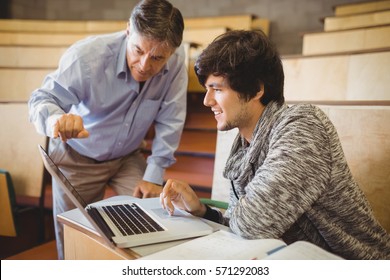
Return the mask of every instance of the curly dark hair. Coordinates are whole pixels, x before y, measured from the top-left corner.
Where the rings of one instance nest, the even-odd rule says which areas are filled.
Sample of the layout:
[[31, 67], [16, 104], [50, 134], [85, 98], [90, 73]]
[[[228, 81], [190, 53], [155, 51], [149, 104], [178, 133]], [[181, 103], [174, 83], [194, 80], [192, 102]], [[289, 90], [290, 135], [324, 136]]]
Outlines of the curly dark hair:
[[284, 103], [284, 96], [283, 92], [284, 86], [284, 75], [283, 68], [279, 53], [274, 45], [262, 31], [258, 30], [249, 31], [243, 30], [229, 31], [219, 36], [201, 53], [196, 62], [194, 68], [200, 84], [205, 85], [206, 80], [210, 75], [223, 76], [227, 81], [230, 87], [239, 93], [240, 99], [249, 100], [255, 96], [260, 90], [261, 84], [264, 84], [264, 93], [260, 101], [262, 104], [266, 105], [273, 100], [280, 104]]

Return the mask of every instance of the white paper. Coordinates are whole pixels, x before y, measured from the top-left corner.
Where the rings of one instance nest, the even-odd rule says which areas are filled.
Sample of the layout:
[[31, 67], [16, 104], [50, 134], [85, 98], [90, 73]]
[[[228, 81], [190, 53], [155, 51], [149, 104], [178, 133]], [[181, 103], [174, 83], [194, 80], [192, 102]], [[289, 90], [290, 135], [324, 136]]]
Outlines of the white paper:
[[227, 260], [238, 260], [261, 259], [267, 256], [269, 252], [286, 245], [283, 241], [275, 239], [260, 239], [252, 240], [244, 239], [232, 233], [221, 230], [206, 236], [200, 237], [162, 251], [146, 256], [140, 259], [145, 259], [190, 260], [197, 260], [201, 259], [218, 260], [222, 259]]

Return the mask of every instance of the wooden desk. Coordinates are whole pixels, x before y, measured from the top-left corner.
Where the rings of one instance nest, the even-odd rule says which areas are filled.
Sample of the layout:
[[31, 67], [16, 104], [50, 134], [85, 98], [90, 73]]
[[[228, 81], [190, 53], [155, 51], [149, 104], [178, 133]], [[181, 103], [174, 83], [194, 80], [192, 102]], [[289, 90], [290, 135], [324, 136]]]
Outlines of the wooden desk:
[[[125, 249], [118, 248], [114, 246], [108, 246], [93, 228], [86, 218], [84, 217], [79, 209], [74, 209], [61, 214], [57, 218], [64, 226], [64, 256], [66, 260], [127, 260], [136, 259], [188, 241], [188, 239], [141, 246]], [[228, 229], [227, 227], [204, 220], [215, 229]], [[111, 200], [119, 199], [123, 200], [123, 196], [118, 196], [107, 199]]]

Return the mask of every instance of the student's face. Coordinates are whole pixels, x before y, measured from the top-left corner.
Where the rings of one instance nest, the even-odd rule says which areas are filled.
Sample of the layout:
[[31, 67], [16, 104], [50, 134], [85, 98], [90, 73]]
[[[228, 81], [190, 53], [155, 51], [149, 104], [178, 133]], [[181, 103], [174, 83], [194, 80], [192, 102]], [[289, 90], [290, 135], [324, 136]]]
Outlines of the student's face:
[[239, 99], [238, 93], [230, 88], [230, 87], [223, 77], [210, 75], [206, 81], [206, 94], [204, 100], [204, 106], [210, 107], [215, 116], [217, 123], [217, 129], [223, 131], [232, 129], [236, 127], [240, 127], [244, 123], [247, 118], [246, 103]]
[[229, 130], [234, 128], [238, 128], [241, 134], [249, 141], [251, 139], [253, 131], [260, 116], [264, 108], [264, 107], [259, 100], [263, 93], [263, 87], [255, 97], [247, 101], [240, 99], [238, 92], [231, 89], [224, 77], [210, 75], [207, 79], [205, 84], [207, 92], [204, 98], [204, 105], [211, 108], [217, 122], [217, 129], [221, 131]]
[[127, 49], [126, 57], [128, 66], [134, 79], [139, 82], [143, 82], [147, 80], [158, 73], [163, 67], [166, 63], [173, 52], [171, 48], [166, 44], [144, 37], [135, 32], [131, 32], [128, 28], [127, 32], [128, 36]]

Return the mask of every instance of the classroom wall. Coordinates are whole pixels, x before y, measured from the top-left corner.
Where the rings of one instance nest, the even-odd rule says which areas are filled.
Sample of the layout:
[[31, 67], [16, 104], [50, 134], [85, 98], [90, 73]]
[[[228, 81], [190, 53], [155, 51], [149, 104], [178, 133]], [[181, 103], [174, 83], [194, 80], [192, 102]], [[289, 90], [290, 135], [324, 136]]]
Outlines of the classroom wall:
[[[170, 2], [181, 10], [184, 17], [192, 17], [243, 14], [253, 14], [261, 18], [266, 18], [271, 20], [270, 38], [277, 44], [281, 54], [300, 54], [302, 51], [302, 40], [301, 36], [302, 32], [315, 31], [324, 30], [320, 20], [321, 18], [332, 15], [332, 7], [337, 4], [361, 2], [369, 2], [366, 0], [220, 0], [216, 1], [204, 0], [197, 0], [193, 1], [185, 0], [171, 0]], [[25, 0], [1, 0], [9, 3], [8, 18], [29, 19], [86, 20], [90, 19], [99, 20], [116, 20], [127, 19], [133, 6], [139, 1], [135, 0]]]

